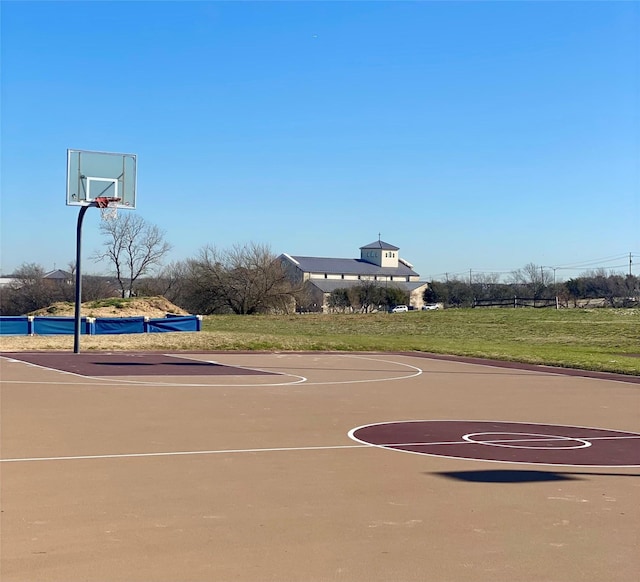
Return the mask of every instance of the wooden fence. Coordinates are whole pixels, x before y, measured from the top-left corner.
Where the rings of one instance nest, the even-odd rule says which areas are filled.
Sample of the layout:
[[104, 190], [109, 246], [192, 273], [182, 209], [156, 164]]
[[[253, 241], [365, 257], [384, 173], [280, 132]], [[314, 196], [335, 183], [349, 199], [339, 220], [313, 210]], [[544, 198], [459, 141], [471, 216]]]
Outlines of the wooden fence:
[[557, 298], [549, 298], [543, 299], [514, 297], [507, 299], [498, 299], [494, 298], [484, 299], [474, 299], [473, 307], [489, 307], [512, 308], [526, 307], [539, 308], [547, 308], [549, 307], [558, 308], [559, 306]]

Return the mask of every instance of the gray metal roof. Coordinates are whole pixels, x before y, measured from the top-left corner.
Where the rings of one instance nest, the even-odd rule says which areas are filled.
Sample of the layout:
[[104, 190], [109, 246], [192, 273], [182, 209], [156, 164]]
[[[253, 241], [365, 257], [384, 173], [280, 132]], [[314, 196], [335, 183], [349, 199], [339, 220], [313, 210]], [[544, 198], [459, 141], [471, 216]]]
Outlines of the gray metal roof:
[[379, 267], [376, 265], [360, 259], [323, 258], [319, 257], [290, 256], [299, 264], [297, 265], [303, 272], [314, 273], [326, 273], [352, 275], [362, 275], [369, 276], [378, 275], [404, 277], [417, 277], [420, 275], [404, 264], [400, 262], [397, 268], [387, 267]]
[[325, 279], [309, 279], [308, 283], [312, 284], [325, 293], [330, 293], [338, 289], [342, 289], [360, 285], [363, 283], [375, 283], [381, 286], [394, 286], [408, 292], [411, 292], [427, 284], [426, 282], [415, 281], [411, 282], [401, 281], [392, 281], [388, 282], [380, 281], [345, 280]]
[[42, 278], [51, 279], [71, 280], [73, 277], [72, 273], [63, 270], [57, 269], [44, 274]]
[[400, 248], [380, 240], [378, 240], [361, 247], [359, 249], [376, 249], [391, 250], [396, 251]]

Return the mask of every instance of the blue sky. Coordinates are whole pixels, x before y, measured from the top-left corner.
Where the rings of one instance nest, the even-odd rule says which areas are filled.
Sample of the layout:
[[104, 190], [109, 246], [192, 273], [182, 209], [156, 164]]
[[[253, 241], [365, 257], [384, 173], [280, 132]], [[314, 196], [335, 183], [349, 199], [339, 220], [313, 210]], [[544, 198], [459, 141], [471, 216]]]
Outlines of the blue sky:
[[[359, 247], [380, 238], [394, 245], [424, 279], [468, 272], [510, 271], [531, 263], [559, 268], [563, 279], [598, 266], [628, 272], [628, 253], [634, 253], [634, 274], [640, 274], [640, 8], [638, 2], [52, 2], [2, 1], [1, 268], [5, 275], [26, 261], [64, 269], [75, 256], [76, 208], [65, 205], [66, 155], [67, 148], [138, 154], [137, 214], [164, 230], [173, 248], [170, 261], [193, 257], [207, 243], [220, 248], [251, 242], [268, 244], [274, 253], [352, 258], [359, 256]], [[83, 272], [108, 273], [109, 263], [92, 263], [89, 256], [101, 244], [99, 211], [90, 208], [83, 227]]]

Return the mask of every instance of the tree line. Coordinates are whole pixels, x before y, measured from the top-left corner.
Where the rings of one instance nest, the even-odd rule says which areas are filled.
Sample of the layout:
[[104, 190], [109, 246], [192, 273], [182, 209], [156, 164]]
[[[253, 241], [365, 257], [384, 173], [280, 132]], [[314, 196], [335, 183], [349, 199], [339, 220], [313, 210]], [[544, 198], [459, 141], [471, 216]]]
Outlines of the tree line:
[[[101, 222], [100, 230], [105, 242], [90, 257], [95, 262], [107, 261], [111, 266], [112, 276], [85, 275], [82, 279], [82, 301], [89, 301], [117, 295], [124, 297], [161, 295], [187, 311], [198, 314], [225, 313], [246, 314], [293, 311], [300, 291], [287, 277], [284, 269], [267, 245], [252, 243], [221, 249], [208, 245], [202, 248], [195, 258], [164, 264], [164, 260], [172, 248], [161, 229], [146, 222], [140, 215], [124, 214], [114, 220]], [[12, 275], [11, 282], [0, 291], [0, 315], [23, 315], [58, 302], [71, 302], [75, 300], [75, 264], [71, 261], [68, 265], [71, 280], [48, 279], [43, 267], [34, 263], [24, 263]]]
[[363, 281], [358, 284], [347, 288], [340, 288], [330, 292], [327, 302], [327, 306], [331, 312], [358, 312], [367, 313], [382, 309], [387, 309], [398, 305], [409, 304], [409, 293], [394, 285], [385, 285], [375, 281]]
[[587, 271], [579, 276], [562, 282], [556, 282], [553, 272], [531, 262], [523, 268], [513, 272], [504, 283], [495, 275], [477, 275], [467, 280], [453, 279], [445, 281], [432, 281], [424, 295], [426, 303], [441, 303], [453, 307], [471, 307], [484, 304], [513, 304], [515, 298], [541, 305], [555, 303], [567, 307], [586, 305], [589, 301], [598, 300], [610, 307], [624, 307], [637, 306], [640, 302], [640, 278], [633, 275], [625, 275], [600, 269]]
[[[164, 232], [138, 215], [125, 214], [112, 221], [103, 221], [100, 228], [105, 243], [90, 257], [94, 262], [108, 261], [112, 268], [112, 276], [85, 275], [82, 282], [83, 302], [118, 295], [123, 297], [160, 295], [189, 312], [204, 315], [218, 313], [252, 314], [265, 313], [291, 313], [297, 308], [308, 308], [312, 303], [302, 283], [293, 282], [268, 245], [250, 243], [223, 249], [207, 244], [191, 259], [164, 264], [164, 260], [171, 249]], [[587, 299], [604, 299], [609, 306], [636, 305], [640, 296], [640, 281], [638, 277], [596, 270], [557, 284], [551, 271], [531, 263], [516, 271], [504, 283], [496, 276], [478, 275], [468, 280], [430, 281], [423, 297], [425, 303], [442, 303], [450, 307], [470, 307], [483, 300], [508, 301], [516, 297], [540, 300], [557, 298], [565, 305]], [[10, 284], [2, 288], [0, 294], [0, 315], [23, 315], [61, 301], [73, 302], [75, 298], [74, 265], [72, 261], [68, 266], [72, 281], [46, 280], [44, 267], [34, 263], [25, 263], [14, 272]], [[410, 302], [408, 293], [396, 286], [375, 281], [361, 281], [357, 285], [334, 290], [326, 301], [331, 312], [368, 312]]]
[[[82, 282], [82, 301], [91, 301], [119, 295], [123, 297], [163, 296], [176, 305], [192, 313], [200, 314], [227, 313], [245, 314], [293, 312], [300, 293], [298, 288], [289, 281], [281, 264], [267, 246], [250, 243], [222, 250], [209, 246], [202, 249], [197, 257], [160, 266], [152, 273], [147, 270], [139, 273], [132, 279], [127, 274], [128, 283], [123, 290], [121, 283], [122, 272], [110, 276], [84, 275]], [[12, 281], [0, 291], [0, 315], [24, 315], [59, 302], [73, 302], [75, 298], [75, 278], [73, 264], [69, 265], [72, 280], [53, 280], [45, 278], [46, 273], [42, 266], [32, 263], [22, 265], [12, 274]]]

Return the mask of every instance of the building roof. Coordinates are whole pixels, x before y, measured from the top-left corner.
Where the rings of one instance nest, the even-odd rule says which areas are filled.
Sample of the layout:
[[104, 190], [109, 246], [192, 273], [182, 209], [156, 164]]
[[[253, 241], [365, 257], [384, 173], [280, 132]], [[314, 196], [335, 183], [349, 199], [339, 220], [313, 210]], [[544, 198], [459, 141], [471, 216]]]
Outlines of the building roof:
[[62, 280], [70, 280], [73, 278], [73, 274], [60, 269], [56, 269], [45, 274], [43, 278], [47, 279]]
[[418, 277], [419, 275], [403, 262], [399, 262], [398, 267], [381, 267], [360, 259], [329, 258], [315, 257], [291, 256], [298, 266], [303, 272], [314, 273], [326, 273], [352, 275], [362, 275], [369, 276], [379, 275], [405, 277]]
[[[364, 282], [360, 280], [347, 280], [325, 279], [310, 279], [308, 282], [318, 288], [324, 293], [330, 293], [338, 289], [342, 289], [360, 285]], [[381, 286], [383, 285], [394, 286], [408, 292], [411, 292], [428, 284], [427, 282], [413, 281], [414, 282], [401, 281], [379, 282], [378, 280], [377, 284]]]
[[400, 248], [380, 240], [378, 240], [361, 247], [359, 249], [377, 249], [397, 251]]

